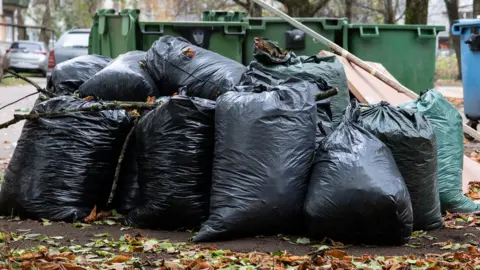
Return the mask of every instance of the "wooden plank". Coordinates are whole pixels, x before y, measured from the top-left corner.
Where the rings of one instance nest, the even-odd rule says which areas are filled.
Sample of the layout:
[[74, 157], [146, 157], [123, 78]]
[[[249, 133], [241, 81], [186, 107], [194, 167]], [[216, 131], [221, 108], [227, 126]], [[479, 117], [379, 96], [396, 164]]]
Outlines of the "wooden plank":
[[[374, 76], [360, 68], [348, 62], [346, 58], [339, 56], [336, 57], [343, 63], [348, 83], [349, 89], [352, 93], [360, 102], [372, 104], [378, 103], [381, 101], [386, 101], [395, 106], [412, 101], [413, 99], [406, 95], [397, 91]], [[468, 186], [471, 181], [480, 181], [480, 164], [472, 160], [466, 156], [464, 156], [464, 163], [462, 179], [462, 189], [464, 193], [468, 193]], [[394, 80], [394, 78], [380, 63], [368, 63], [383, 73], [386, 76]], [[330, 52], [322, 51], [319, 55], [334, 55]]]

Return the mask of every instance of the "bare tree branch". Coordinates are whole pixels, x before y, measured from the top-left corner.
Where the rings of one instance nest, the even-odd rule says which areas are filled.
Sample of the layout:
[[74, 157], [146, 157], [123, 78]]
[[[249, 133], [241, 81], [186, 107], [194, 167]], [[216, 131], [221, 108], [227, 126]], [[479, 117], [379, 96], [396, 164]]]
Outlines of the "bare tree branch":
[[108, 204], [112, 204], [111, 203], [115, 195], [119, 179], [123, 161], [126, 151], [130, 142], [132, 136], [135, 131], [136, 125], [138, 121], [138, 118], [135, 120], [131, 129], [126, 137], [125, 141], [121, 150], [117, 165], [115, 172], [114, 180], [112, 186], [111, 192], [108, 200]]
[[383, 15], [385, 14], [385, 10], [376, 9], [372, 7], [364, 5], [360, 3], [355, 3], [358, 7], [372, 11], [379, 13]]
[[240, 0], [233, 0], [235, 3], [239, 5], [248, 10], [249, 8], [249, 3], [247, 2], [248, 3], [243, 2]]
[[312, 4], [312, 11], [314, 11], [313, 14], [317, 13], [317, 12], [328, 4], [330, 0], [318, 0], [313, 3]]
[[14, 118], [4, 123], [0, 124], [0, 129], [3, 129], [23, 120], [33, 120], [41, 118], [51, 118], [65, 115], [70, 113], [83, 112], [95, 111], [114, 110], [122, 110], [145, 109], [154, 109], [163, 103], [161, 102], [152, 103], [134, 102], [115, 102], [117, 101], [109, 103], [103, 103], [96, 104], [90, 107], [85, 107], [69, 110], [60, 111], [56, 112], [45, 113], [31, 114], [14, 114]]

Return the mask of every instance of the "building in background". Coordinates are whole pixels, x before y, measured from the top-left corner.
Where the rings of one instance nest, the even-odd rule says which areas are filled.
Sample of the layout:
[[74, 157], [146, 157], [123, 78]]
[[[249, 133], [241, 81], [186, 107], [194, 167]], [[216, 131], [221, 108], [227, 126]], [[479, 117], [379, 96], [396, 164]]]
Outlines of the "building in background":
[[[23, 19], [18, 17], [21, 16], [20, 11], [27, 8], [31, 0], [0, 0], [0, 23], [6, 23], [17, 24], [19, 21], [23, 23]], [[0, 25], [0, 45], [2, 49], [9, 45], [13, 41], [17, 39], [18, 34], [18, 30], [14, 27], [10, 26]]]

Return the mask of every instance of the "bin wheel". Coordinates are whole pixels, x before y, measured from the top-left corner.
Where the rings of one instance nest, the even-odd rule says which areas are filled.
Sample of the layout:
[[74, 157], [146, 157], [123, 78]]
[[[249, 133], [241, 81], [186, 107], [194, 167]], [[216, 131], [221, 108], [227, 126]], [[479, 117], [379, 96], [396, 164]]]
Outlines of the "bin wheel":
[[[467, 123], [468, 126], [475, 130], [477, 130], [478, 122], [479, 121], [475, 121], [469, 120]], [[474, 139], [474, 138], [467, 134], [465, 134], [465, 138], [468, 140], [473, 141]]]

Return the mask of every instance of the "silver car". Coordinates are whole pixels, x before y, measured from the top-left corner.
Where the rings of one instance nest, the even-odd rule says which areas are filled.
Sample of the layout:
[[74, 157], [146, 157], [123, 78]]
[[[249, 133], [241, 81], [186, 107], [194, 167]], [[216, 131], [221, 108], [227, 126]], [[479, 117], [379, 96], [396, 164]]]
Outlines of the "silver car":
[[6, 52], [6, 56], [10, 63], [8, 68], [15, 71], [24, 72], [29, 72], [40, 73], [45, 77], [48, 69], [48, 51], [47, 47], [44, 42], [28, 41], [20, 40], [12, 43], [10, 47]]
[[50, 53], [48, 61], [48, 71], [47, 73], [49, 77], [52, 71], [56, 65], [60, 63], [76, 57], [88, 54], [88, 49], [90, 29], [74, 29], [68, 31], [64, 33], [56, 43], [54, 49]]

